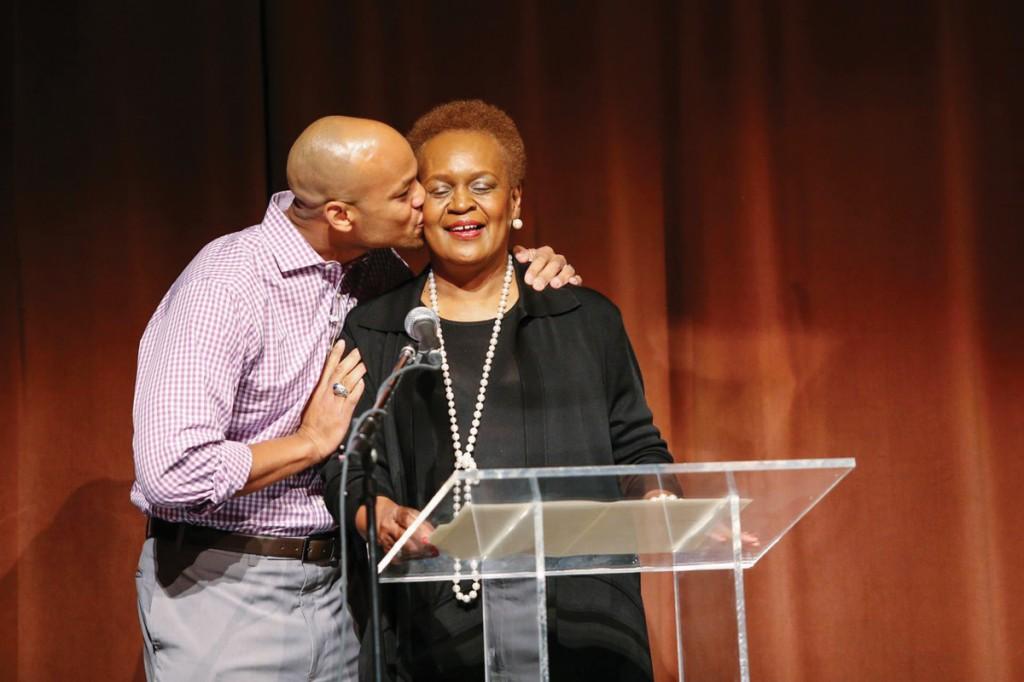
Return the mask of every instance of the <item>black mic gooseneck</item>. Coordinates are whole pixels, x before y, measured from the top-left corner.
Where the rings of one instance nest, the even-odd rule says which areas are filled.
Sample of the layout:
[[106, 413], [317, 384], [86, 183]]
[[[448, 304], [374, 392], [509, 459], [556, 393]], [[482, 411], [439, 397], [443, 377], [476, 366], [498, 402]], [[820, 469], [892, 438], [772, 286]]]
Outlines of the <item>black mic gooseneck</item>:
[[[437, 369], [441, 365], [440, 343], [437, 333], [439, 318], [431, 309], [422, 306], [413, 309], [406, 317], [405, 326], [407, 333], [419, 343], [418, 352], [411, 344], [403, 347], [391, 372], [378, 391], [373, 406], [357, 418], [345, 448], [346, 466], [350, 458], [358, 458], [363, 470], [362, 503], [366, 510], [371, 612], [370, 627], [370, 641], [374, 680], [383, 680], [379, 579], [377, 570], [379, 545], [377, 536], [375, 468], [377, 463], [377, 454], [374, 443], [384, 418], [389, 401], [404, 374], [418, 368]], [[340, 497], [344, 497], [347, 475], [342, 475], [340, 483], [342, 489]]]

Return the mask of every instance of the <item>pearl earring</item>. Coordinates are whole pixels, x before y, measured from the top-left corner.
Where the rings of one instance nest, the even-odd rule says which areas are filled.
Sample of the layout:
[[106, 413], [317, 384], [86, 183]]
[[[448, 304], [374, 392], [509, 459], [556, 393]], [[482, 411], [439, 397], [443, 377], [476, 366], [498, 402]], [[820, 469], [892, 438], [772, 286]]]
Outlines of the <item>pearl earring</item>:
[[516, 218], [511, 221], [511, 227], [515, 230], [519, 230], [523, 228], [524, 223], [520, 218]]

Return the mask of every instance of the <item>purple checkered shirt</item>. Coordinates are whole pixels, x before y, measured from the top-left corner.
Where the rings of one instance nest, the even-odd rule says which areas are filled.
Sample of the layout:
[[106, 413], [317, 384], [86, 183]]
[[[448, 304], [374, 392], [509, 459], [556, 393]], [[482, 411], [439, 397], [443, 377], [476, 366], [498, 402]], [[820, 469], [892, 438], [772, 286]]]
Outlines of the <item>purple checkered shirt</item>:
[[239, 532], [300, 537], [335, 526], [324, 504], [319, 473], [311, 468], [251, 494], [235, 497], [248, 478], [252, 459], [251, 444], [295, 433], [305, 404], [318, 379], [331, 343], [349, 310], [360, 301], [383, 292], [410, 277], [406, 264], [390, 250], [373, 251], [349, 265], [323, 261], [284, 214], [293, 197], [289, 191], [273, 195], [262, 223], [217, 239], [203, 248], [168, 291], [147, 326], [140, 345], [133, 414], [135, 431], [133, 442], [136, 479], [131, 492], [132, 502], [146, 513], [162, 518]]

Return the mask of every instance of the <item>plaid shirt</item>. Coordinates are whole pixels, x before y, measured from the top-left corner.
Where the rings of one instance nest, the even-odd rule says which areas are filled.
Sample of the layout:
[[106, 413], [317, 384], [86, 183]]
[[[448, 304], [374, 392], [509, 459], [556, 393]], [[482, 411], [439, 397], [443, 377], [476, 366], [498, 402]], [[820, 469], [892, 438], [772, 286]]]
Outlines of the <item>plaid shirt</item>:
[[205, 246], [169, 289], [147, 326], [140, 345], [133, 414], [135, 431], [133, 441], [136, 477], [130, 500], [144, 512], [161, 518], [241, 532], [299, 537], [332, 528], [334, 523], [323, 502], [321, 482], [316, 469], [308, 469], [247, 496], [233, 497], [247, 482], [253, 455], [248, 445], [294, 433], [332, 343], [347, 313], [360, 301], [383, 292], [410, 277], [405, 263], [391, 250], [374, 251], [351, 263], [325, 262], [302, 237], [284, 213], [293, 198], [289, 191], [273, 195], [262, 223], [222, 237]]

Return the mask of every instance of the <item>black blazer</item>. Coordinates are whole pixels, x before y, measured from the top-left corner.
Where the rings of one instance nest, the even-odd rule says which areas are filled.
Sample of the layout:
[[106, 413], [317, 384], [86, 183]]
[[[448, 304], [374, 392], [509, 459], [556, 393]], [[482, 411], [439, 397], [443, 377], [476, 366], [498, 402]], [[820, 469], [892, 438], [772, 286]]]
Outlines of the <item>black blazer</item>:
[[[526, 266], [516, 264], [522, 314], [516, 333], [514, 353], [519, 367], [525, 412], [526, 465], [530, 467], [600, 465], [672, 462], [671, 456], [654, 423], [645, 398], [640, 370], [617, 308], [598, 292], [577, 286], [536, 292], [522, 281]], [[453, 467], [447, 409], [440, 372], [412, 373], [393, 395], [388, 417], [382, 425], [381, 461], [375, 476], [379, 493], [403, 505], [421, 509], [436, 492], [431, 482], [445, 479]], [[645, 623], [637, 574], [573, 577], [549, 580], [549, 628], [566, 642], [611, 647], [650, 669]], [[418, 305], [426, 280], [425, 272], [390, 292], [355, 308], [347, 317], [343, 332], [348, 347], [357, 346], [367, 369], [365, 390], [356, 415], [371, 406], [377, 389], [394, 364], [402, 347], [411, 341], [402, 328], [407, 312]], [[323, 470], [327, 508], [337, 514], [341, 466], [332, 457]], [[362, 487], [362, 473], [357, 461], [351, 461], [346, 502], [347, 520], [351, 525]], [[384, 618], [391, 633], [401, 632], [400, 595], [391, 594], [392, 610]], [[360, 604], [352, 603], [355, 613], [364, 612]], [[604, 616], [588, 619], [587, 612]]]

